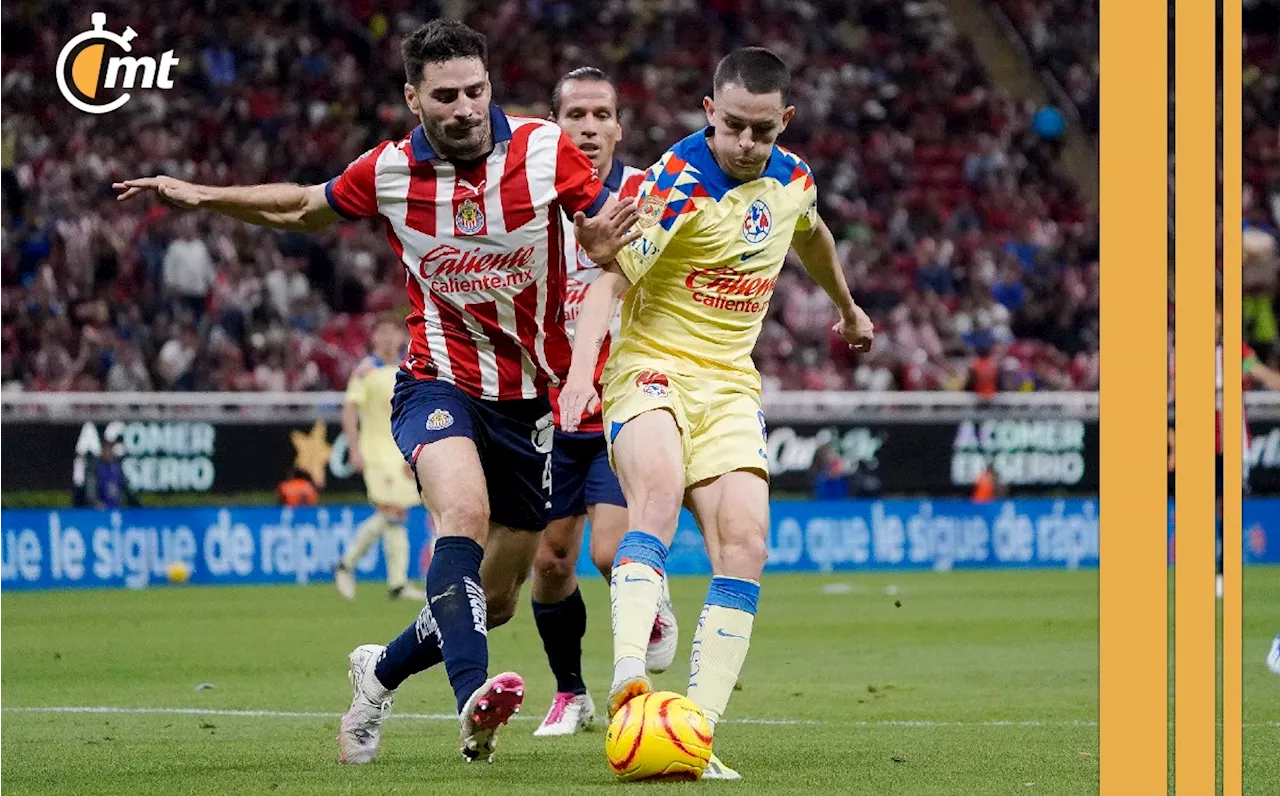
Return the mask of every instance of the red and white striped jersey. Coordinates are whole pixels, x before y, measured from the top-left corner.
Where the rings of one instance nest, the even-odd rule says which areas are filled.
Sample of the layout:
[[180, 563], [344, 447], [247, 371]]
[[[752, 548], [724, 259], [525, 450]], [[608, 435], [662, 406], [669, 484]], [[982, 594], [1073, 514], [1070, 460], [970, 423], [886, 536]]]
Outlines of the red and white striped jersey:
[[[568, 277], [565, 281], [564, 310], [565, 327], [571, 341], [578, 322], [578, 313], [582, 308], [582, 300], [587, 294], [587, 290], [600, 274], [601, 270], [582, 249], [573, 235], [573, 223], [566, 218], [564, 230], [564, 254], [568, 267]], [[610, 193], [623, 200], [640, 192], [640, 183], [644, 182], [644, 171], [625, 165], [615, 157], [603, 182]], [[622, 321], [622, 308], [618, 307], [609, 326], [609, 334], [600, 346], [600, 357], [596, 362], [596, 389], [600, 389], [600, 375], [609, 356], [609, 343]], [[595, 415], [583, 419], [578, 427], [579, 431], [596, 433], [604, 431], [604, 421], [598, 410]], [[560, 404], [558, 394], [553, 389], [550, 403], [556, 419], [556, 425], [560, 425]]]
[[495, 104], [490, 110], [494, 147], [486, 159], [473, 163], [451, 162], [434, 153], [421, 125], [399, 142], [385, 141], [356, 160], [325, 187], [329, 204], [346, 218], [383, 217], [389, 243], [407, 270], [407, 287], [412, 309], [407, 321], [412, 341], [403, 367], [417, 378], [436, 378], [450, 382], [472, 396], [495, 401], [538, 397], [566, 374], [571, 350], [563, 313], [566, 271], [563, 231], [565, 219], [580, 211], [591, 217], [603, 207], [609, 195], [592, 164], [557, 126], [546, 120], [508, 116]]

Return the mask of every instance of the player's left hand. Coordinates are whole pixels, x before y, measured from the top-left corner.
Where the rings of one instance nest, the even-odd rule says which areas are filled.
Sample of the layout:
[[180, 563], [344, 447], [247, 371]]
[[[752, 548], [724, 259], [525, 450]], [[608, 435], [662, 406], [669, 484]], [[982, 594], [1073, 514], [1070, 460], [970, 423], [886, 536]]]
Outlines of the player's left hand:
[[833, 328], [849, 345], [851, 350], [865, 353], [871, 349], [874, 338], [874, 327], [868, 315], [859, 307], [855, 303], [850, 313], [837, 322]]
[[562, 427], [565, 432], [572, 433], [577, 430], [584, 414], [589, 413], [593, 414], [600, 405], [600, 400], [594, 386], [589, 379], [580, 380], [568, 379], [561, 390], [559, 397], [559, 408]]
[[589, 219], [580, 211], [574, 215], [575, 237], [584, 252], [594, 263], [603, 264], [613, 260], [620, 250], [641, 236], [641, 231], [634, 226], [639, 217], [635, 199], [616, 202], [608, 213], [600, 213]]

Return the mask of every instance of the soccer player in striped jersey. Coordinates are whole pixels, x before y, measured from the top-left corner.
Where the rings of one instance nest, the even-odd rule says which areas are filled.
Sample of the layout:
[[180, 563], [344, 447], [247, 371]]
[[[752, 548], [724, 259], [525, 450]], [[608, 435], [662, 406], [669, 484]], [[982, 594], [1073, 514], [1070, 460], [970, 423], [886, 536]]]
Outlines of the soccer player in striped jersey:
[[372, 333], [372, 352], [358, 364], [349, 377], [342, 413], [342, 424], [349, 448], [349, 459], [355, 471], [362, 473], [370, 503], [375, 507], [375, 513], [362, 523], [335, 570], [335, 585], [344, 599], [353, 600], [356, 595], [355, 566], [367, 550], [380, 539], [383, 543], [388, 597], [425, 601], [425, 593], [408, 582], [410, 546], [405, 522], [408, 508], [419, 503], [418, 491], [413, 476], [398, 449], [390, 425], [391, 401], [399, 365], [404, 353], [405, 333], [402, 321], [389, 314], [378, 318]]
[[[536, 737], [568, 735], [591, 726], [596, 710], [581, 674], [582, 641], [586, 628], [586, 611], [575, 573], [588, 517], [591, 524], [590, 556], [607, 582], [617, 546], [628, 525], [625, 498], [608, 458], [600, 413], [581, 421], [575, 434], [562, 431], [557, 417], [552, 474], [553, 490], [551, 519], [536, 555], [531, 587], [534, 617], [558, 689]], [[598, 68], [582, 67], [563, 75], [552, 92], [552, 118], [595, 165], [608, 190], [624, 198], [634, 196], [645, 172], [627, 166], [613, 156], [623, 131], [618, 117], [616, 90], [608, 76]], [[566, 324], [571, 336], [585, 290], [602, 271], [583, 252], [566, 225], [566, 260], [568, 264], [565, 305]], [[645, 663], [650, 672], [662, 672], [672, 664], [677, 644], [677, 626], [664, 583], [664, 594], [651, 634]], [[597, 365], [597, 377], [607, 358], [609, 346], [606, 338]], [[551, 391], [553, 411], [557, 405], [557, 389]], [[616, 313], [610, 327], [616, 330], [618, 319]]]
[[[611, 716], [629, 699], [653, 689], [643, 661], [649, 632], [660, 598], [667, 554], [683, 503], [690, 507], [705, 538], [714, 573], [692, 643], [688, 696], [701, 708], [713, 730], [723, 715], [748, 650], [767, 552], [769, 501], [764, 417], [760, 403], [760, 378], [750, 358], [784, 260], [791, 248], [841, 312], [835, 329], [850, 346], [868, 351], [874, 334], [868, 317], [853, 301], [840, 268], [833, 237], [817, 213], [817, 192], [808, 164], [775, 143], [796, 111], [786, 102], [790, 76], [782, 60], [766, 49], [755, 47], [732, 51], [716, 67], [713, 96], [703, 100], [709, 126], [672, 146], [648, 172], [640, 191], [640, 239], [622, 250], [588, 291], [578, 322], [571, 369], [559, 399], [566, 432], [596, 399], [593, 376], [600, 344], [618, 297], [625, 293], [622, 326], [604, 374], [604, 418], [611, 457], [628, 501], [630, 528], [618, 548], [612, 572], [611, 592], [615, 666], [608, 707]], [[703, 778], [739, 778], [713, 754]]]
[[612, 198], [584, 154], [549, 120], [509, 116], [491, 100], [486, 37], [458, 22], [439, 18], [415, 30], [402, 41], [406, 105], [422, 123], [401, 140], [380, 142], [327, 184], [210, 187], [159, 176], [115, 184], [122, 200], [150, 190], [181, 207], [206, 209], [274, 228], [309, 232], [343, 219], [380, 218], [393, 250], [408, 272], [410, 347], [397, 378], [390, 419], [398, 447], [415, 472], [421, 496], [434, 521], [437, 538], [426, 578], [427, 602], [414, 623], [388, 645], [361, 644], [347, 658], [355, 694], [338, 733], [340, 761], [367, 764], [377, 756], [381, 728], [401, 683], [411, 675], [443, 662], [456, 699], [463, 759], [492, 758], [497, 730], [521, 707], [525, 683], [514, 671], [490, 677], [487, 630], [511, 619], [550, 511], [553, 420], [546, 392], [565, 370], [570, 347], [563, 323], [565, 218], [572, 218], [579, 243], [595, 261], [609, 261], [634, 238], [635, 207]]

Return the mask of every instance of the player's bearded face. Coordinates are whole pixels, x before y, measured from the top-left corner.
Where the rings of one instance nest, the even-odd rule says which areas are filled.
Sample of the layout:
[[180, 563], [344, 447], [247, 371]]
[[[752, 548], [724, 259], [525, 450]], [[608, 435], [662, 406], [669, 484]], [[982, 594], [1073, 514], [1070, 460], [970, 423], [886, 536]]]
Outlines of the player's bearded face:
[[709, 124], [713, 129], [710, 145], [717, 162], [725, 172], [736, 179], [747, 180], [759, 177], [764, 171], [776, 140], [793, 117], [796, 109], [792, 106], [784, 106], [781, 93], [754, 94], [743, 87], [730, 83], [716, 90], [714, 98], [704, 98], [704, 106]]
[[484, 156], [492, 148], [492, 134], [489, 113], [491, 90], [486, 69], [478, 58], [459, 58], [439, 63], [425, 64], [423, 80], [416, 86], [406, 85], [406, 100], [411, 110], [419, 117], [433, 150], [443, 158], [474, 159]]

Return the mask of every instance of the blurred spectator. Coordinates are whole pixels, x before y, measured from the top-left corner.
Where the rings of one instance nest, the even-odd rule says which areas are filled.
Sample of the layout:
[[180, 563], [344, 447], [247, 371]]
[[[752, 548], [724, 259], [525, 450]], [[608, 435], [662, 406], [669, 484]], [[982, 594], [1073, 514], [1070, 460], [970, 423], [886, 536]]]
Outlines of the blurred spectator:
[[199, 237], [196, 219], [192, 215], [181, 219], [177, 225], [177, 236], [168, 244], [163, 261], [163, 278], [166, 294], [181, 306], [185, 306], [197, 319], [203, 315], [208, 296], [216, 280], [213, 262], [206, 243]]
[[181, 329], [177, 336], [171, 338], [161, 348], [158, 355], [157, 370], [161, 386], [167, 390], [194, 390], [194, 367], [200, 344], [200, 337], [193, 326], [188, 325]]
[[841, 500], [849, 497], [849, 476], [847, 467], [835, 444], [828, 442], [818, 449], [814, 458], [813, 481], [813, 498], [819, 500]]
[[988, 463], [976, 479], [972, 499], [975, 503], [984, 504], [1008, 496], [1007, 486], [1001, 482], [992, 464]]
[[108, 443], [103, 446], [101, 456], [95, 463], [95, 490], [89, 494], [96, 496], [95, 507], [101, 509], [120, 509], [125, 503], [127, 485], [121, 465], [118, 458], [117, 444]]
[[308, 506], [315, 505], [318, 501], [318, 491], [310, 476], [306, 471], [296, 467], [290, 474], [278, 487], [277, 491], [282, 505], [290, 507]]
[[151, 378], [139, 349], [120, 341], [117, 346], [118, 358], [108, 371], [105, 387], [108, 391], [129, 392], [151, 391], [152, 387]]

